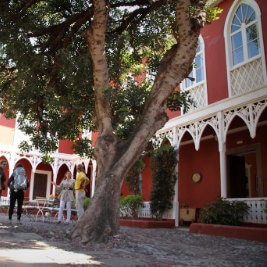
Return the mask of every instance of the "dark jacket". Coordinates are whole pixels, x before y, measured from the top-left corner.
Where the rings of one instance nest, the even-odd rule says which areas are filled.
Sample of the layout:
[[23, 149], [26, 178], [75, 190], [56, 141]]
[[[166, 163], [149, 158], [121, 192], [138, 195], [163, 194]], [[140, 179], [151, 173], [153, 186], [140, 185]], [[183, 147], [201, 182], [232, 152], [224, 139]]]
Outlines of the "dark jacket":
[[5, 175], [2, 167], [0, 167], [0, 175], [1, 179], [0, 183], [1, 181], [1, 186], [2, 190], [5, 190], [5, 186], [6, 176]]

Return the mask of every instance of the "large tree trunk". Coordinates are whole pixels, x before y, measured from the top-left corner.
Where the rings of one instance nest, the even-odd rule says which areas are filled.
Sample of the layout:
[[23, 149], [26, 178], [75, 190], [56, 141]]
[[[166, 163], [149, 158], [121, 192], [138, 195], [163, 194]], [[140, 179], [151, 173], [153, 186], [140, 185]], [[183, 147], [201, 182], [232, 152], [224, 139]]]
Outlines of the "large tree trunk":
[[119, 229], [119, 209], [120, 189], [120, 185], [119, 183], [120, 177], [110, 176], [107, 175], [104, 180], [98, 188], [91, 202], [88, 210], [86, 210], [84, 216], [78, 222], [72, 235], [73, 238], [77, 237], [81, 237], [81, 241], [85, 243], [92, 241], [99, 242], [106, 242], [110, 236], [116, 234]]
[[166, 113], [166, 100], [170, 94], [177, 86], [190, 72], [195, 54], [199, 33], [205, 19], [203, 9], [199, 10], [198, 20], [191, 20], [187, 10], [191, 0], [177, 1], [177, 44], [170, 49], [163, 58], [150, 94], [146, 100], [146, 104], [139, 124], [130, 140], [124, 141], [119, 140], [113, 133], [110, 114], [110, 108], [102, 94], [103, 88], [109, 87], [108, 70], [105, 54], [105, 34], [107, 19], [108, 8], [104, 0], [94, 0], [94, 19], [91, 26], [86, 35], [87, 40], [94, 64], [94, 86], [96, 97], [96, 118], [99, 132], [99, 136], [95, 146], [95, 157], [97, 161], [97, 184], [95, 194], [87, 210], [82, 218], [77, 224], [72, 234], [73, 238], [80, 237], [83, 242], [95, 241], [102, 242], [106, 241], [109, 236], [116, 234], [119, 228], [119, 202], [121, 191], [121, 184], [127, 172], [134, 163], [145, 148], [148, 142], [158, 129], [160, 129], [168, 119]]

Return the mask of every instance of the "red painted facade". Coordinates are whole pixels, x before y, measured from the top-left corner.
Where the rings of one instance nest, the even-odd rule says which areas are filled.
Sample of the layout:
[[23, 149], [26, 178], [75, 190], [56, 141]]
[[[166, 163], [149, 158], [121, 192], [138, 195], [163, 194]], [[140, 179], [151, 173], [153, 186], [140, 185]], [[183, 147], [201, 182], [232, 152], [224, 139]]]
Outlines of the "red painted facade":
[[[213, 127], [207, 125], [200, 133], [201, 137], [199, 145], [199, 149], [195, 147], [195, 143], [191, 134], [187, 131], [179, 141], [178, 152], [179, 163], [178, 164], [178, 188], [177, 201], [180, 207], [185, 205], [199, 209], [223, 195], [224, 189], [221, 188], [221, 177], [220, 148], [218, 142], [218, 137]], [[267, 109], [265, 108], [262, 112], [257, 122], [256, 132], [256, 136], [252, 138], [248, 128], [241, 113], [234, 117], [230, 124], [225, 137], [225, 147], [227, 186], [225, 196], [230, 197], [229, 189], [229, 155], [242, 155], [245, 159], [246, 165], [249, 169], [251, 180], [248, 181], [249, 191], [247, 197], [253, 198], [262, 197], [267, 197], [267, 165], [263, 163], [267, 157]], [[219, 15], [220, 19], [209, 24], [204, 27], [201, 33], [204, 42], [205, 52], [206, 81], [208, 106], [220, 105], [220, 102], [224, 103], [222, 108], [226, 108], [229, 104], [227, 100], [231, 98], [229, 94], [228, 87], [226, 52], [224, 30], [228, 14], [231, 10], [234, 1], [221, 1], [219, 7], [223, 9], [223, 13]], [[146, 167], [143, 173], [142, 189], [142, 194], [144, 201], [149, 201], [150, 191], [151, 193], [152, 182], [149, 159], [146, 159]], [[267, 16], [261, 16], [261, 21], [264, 51], [266, 55], [267, 49]], [[264, 0], [259, 0], [251, 3], [257, 3], [260, 10], [261, 14], [267, 14], [267, 6]], [[197, 171], [202, 174], [202, 180], [198, 183], [192, 182], [192, 174]], [[260, 175], [263, 183], [261, 192], [255, 187], [259, 186], [255, 177]], [[167, 112], [171, 120], [180, 116], [180, 112]], [[127, 190], [124, 183], [122, 190], [123, 195], [127, 194]], [[203, 109], [203, 114], [198, 112], [200, 119], [203, 115], [206, 109]], [[267, 98], [267, 90], [266, 88], [265, 99]], [[249, 152], [250, 148], [253, 152]]]
[[4, 116], [0, 114], [0, 125], [3, 126], [10, 128], [15, 128], [15, 126], [16, 120], [14, 119], [6, 119], [5, 116]]
[[60, 140], [59, 143], [59, 147], [58, 149], [59, 153], [73, 154], [74, 152], [72, 148], [73, 144], [71, 141], [67, 140]]

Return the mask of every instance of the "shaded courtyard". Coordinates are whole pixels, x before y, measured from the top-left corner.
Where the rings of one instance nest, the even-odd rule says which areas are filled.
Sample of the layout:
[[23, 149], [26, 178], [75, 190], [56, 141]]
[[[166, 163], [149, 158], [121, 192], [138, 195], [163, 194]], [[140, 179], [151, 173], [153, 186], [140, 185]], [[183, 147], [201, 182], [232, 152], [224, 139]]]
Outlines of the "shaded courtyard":
[[0, 233], [1, 237], [0, 244], [0, 266], [97, 266], [125, 266], [152, 266], [244, 266], [266, 266], [267, 256], [267, 244], [259, 242], [196, 234], [190, 234], [187, 228], [165, 229], [142, 229], [138, 228], [122, 227], [117, 235], [110, 239], [108, 243], [104, 244], [91, 244], [83, 245], [79, 243], [79, 240], [72, 240], [68, 238], [68, 234], [74, 226], [75, 222], [69, 225], [58, 225], [54, 223], [35, 221], [28, 218], [23, 218], [22, 224], [16, 224], [16, 222], [9, 224], [6, 214], [0, 214]]

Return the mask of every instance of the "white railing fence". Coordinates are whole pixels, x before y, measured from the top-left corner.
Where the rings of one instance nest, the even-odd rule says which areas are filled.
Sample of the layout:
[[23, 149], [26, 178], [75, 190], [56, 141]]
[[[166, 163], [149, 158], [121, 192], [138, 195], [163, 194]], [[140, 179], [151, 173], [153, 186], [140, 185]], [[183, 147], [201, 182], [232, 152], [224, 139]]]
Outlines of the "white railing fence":
[[[150, 218], [152, 217], [150, 209], [150, 202], [143, 202], [144, 206], [144, 207], [139, 209], [139, 217], [144, 218]], [[163, 214], [163, 218], [166, 219], [174, 219], [173, 214], [173, 209], [171, 209], [167, 211]]]
[[[232, 199], [228, 198], [227, 200], [232, 201], [242, 201], [246, 203], [250, 208], [248, 213], [244, 218], [244, 222], [250, 223], [267, 224], [267, 212], [266, 214], [267, 208], [267, 198], [236, 198]], [[139, 217], [149, 218], [151, 217], [150, 206], [150, 202], [144, 202], [144, 208], [139, 209]], [[163, 218], [174, 219], [173, 209], [172, 209], [165, 213], [164, 214]]]
[[228, 198], [227, 200], [232, 201], [242, 201], [246, 203], [250, 208], [248, 213], [244, 218], [244, 222], [250, 223], [267, 224], [267, 213], [264, 211], [267, 211], [267, 198], [236, 198], [232, 199]]
[[5, 197], [1, 196], [0, 202], [0, 206], [3, 205], [1, 206], [5, 206], [9, 205], [10, 201], [9, 203], [9, 197]]
[[[265, 198], [236, 198], [232, 199], [228, 198], [227, 200], [232, 201], [242, 201], [246, 203], [250, 208], [248, 214], [244, 217], [244, 222], [250, 223], [267, 224], [267, 197], [263, 197]], [[144, 202], [144, 207], [139, 209], [139, 217], [144, 218], [151, 218], [150, 206], [150, 202]], [[163, 218], [168, 219], [174, 219], [174, 214], [173, 209], [170, 210], [164, 213]], [[9, 205], [9, 197], [1, 197], [0, 207], [2, 205]]]

